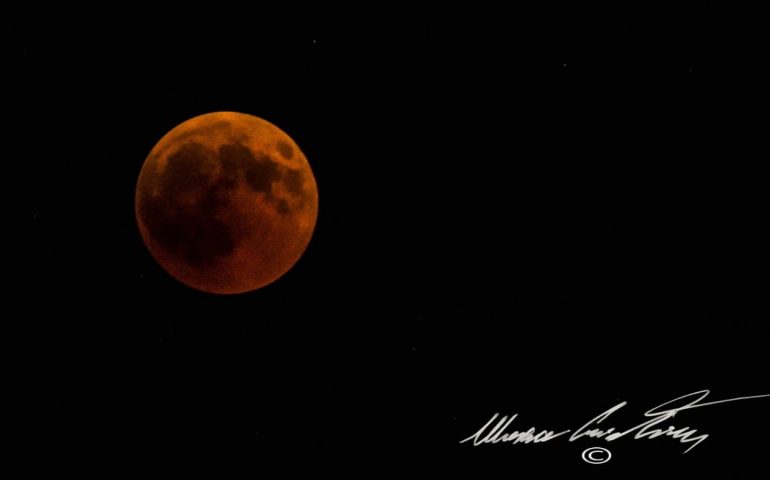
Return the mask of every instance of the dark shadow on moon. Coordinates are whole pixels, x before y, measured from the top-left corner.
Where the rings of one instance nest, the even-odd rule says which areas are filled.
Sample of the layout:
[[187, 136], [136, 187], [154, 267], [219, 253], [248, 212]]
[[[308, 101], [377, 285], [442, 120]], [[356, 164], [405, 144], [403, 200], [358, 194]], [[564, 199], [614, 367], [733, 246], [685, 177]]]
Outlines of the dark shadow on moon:
[[222, 175], [235, 181], [239, 179], [240, 174], [246, 169], [248, 165], [254, 158], [249, 149], [239, 144], [226, 144], [219, 147], [219, 156], [222, 167]]
[[288, 202], [284, 199], [278, 199], [276, 207], [279, 213], [283, 215], [285, 215], [289, 213], [290, 212], [290, 208]]
[[161, 198], [145, 200], [140, 213], [152, 237], [164, 250], [177, 253], [189, 266], [202, 268], [214, 265], [218, 260], [231, 254], [236, 246], [232, 230], [224, 223], [216, 219], [210, 212], [215, 211], [219, 208], [208, 193], [199, 204], [191, 208], [180, 208], [174, 203]]
[[182, 145], [178, 150], [168, 156], [167, 163], [162, 178], [162, 184], [163, 191], [178, 195], [184, 195], [200, 188], [200, 186], [208, 183], [216, 167], [217, 155], [215, 151], [201, 144], [195, 143], [188, 143]]
[[[222, 145], [217, 151], [197, 143], [185, 143], [169, 155], [165, 169], [157, 180], [157, 195], [151, 195], [151, 189], [142, 190], [139, 214], [151, 237], [164, 251], [178, 256], [189, 266], [202, 270], [215, 266], [220, 261], [233, 253], [238, 242], [237, 232], [220, 218], [227, 218], [234, 209], [232, 195], [241, 179], [255, 192], [265, 194], [264, 199], [273, 204], [278, 214], [287, 215], [291, 210], [289, 203], [284, 199], [277, 199], [272, 192], [273, 184], [282, 181], [292, 195], [301, 197], [303, 178], [300, 172], [283, 167], [264, 152], [255, 153], [244, 144], [234, 143]], [[217, 165], [221, 165], [221, 172], [217, 171]]]
[[204, 132], [211, 134], [224, 130], [232, 130], [232, 122], [225, 120], [220, 120], [209, 125], [197, 127], [190, 130], [184, 131], [174, 136], [169, 137], [163, 146], [151, 156], [149, 160], [153, 161], [164, 156], [169, 149], [173, 149], [177, 145], [191, 137]]
[[303, 184], [303, 180], [302, 176], [300, 172], [296, 170], [287, 170], [285, 176], [284, 183], [289, 191], [290, 192], [296, 195], [300, 195], [302, 191]]
[[269, 156], [262, 154], [251, 162], [244, 172], [244, 177], [248, 185], [256, 192], [271, 193], [272, 189], [272, 185], [276, 182], [281, 180], [282, 175], [278, 165]]
[[293, 148], [287, 143], [283, 141], [278, 141], [276, 147], [278, 151], [284, 158], [288, 160], [293, 157]]

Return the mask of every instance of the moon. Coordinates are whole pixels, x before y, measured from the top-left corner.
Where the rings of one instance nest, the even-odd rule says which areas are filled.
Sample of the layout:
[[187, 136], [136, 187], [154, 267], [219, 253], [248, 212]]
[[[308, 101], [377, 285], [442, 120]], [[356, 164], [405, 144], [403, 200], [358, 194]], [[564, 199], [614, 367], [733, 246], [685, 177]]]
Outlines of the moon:
[[315, 227], [318, 209], [318, 195], [316, 181], [305, 155], [288, 135], [271, 123], [255, 116], [233, 112], [215, 112], [194, 117], [176, 126], [155, 145], [143, 164], [136, 187], [135, 212], [140, 234], [151, 255], [173, 277], [192, 288], [213, 294], [236, 294], [256, 290], [277, 280], [293, 267], [307, 248]]

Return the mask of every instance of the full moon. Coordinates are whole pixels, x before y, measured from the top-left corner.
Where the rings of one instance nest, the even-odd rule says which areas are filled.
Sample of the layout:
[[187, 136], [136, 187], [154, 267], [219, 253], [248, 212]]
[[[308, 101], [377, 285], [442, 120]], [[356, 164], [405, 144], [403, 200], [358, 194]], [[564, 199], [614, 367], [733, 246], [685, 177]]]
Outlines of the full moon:
[[194, 117], [173, 128], [153, 148], [143, 164], [136, 187], [135, 210], [140, 234], [150, 253], [167, 272], [182, 283], [201, 291], [218, 294], [235, 294], [255, 290], [273, 282], [290, 270], [303, 254], [313, 234], [318, 210], [318, 194], [315, 179], [305, 155], [288, 135], [271, 123], [255, 116], [232, 112], [217, 112]]

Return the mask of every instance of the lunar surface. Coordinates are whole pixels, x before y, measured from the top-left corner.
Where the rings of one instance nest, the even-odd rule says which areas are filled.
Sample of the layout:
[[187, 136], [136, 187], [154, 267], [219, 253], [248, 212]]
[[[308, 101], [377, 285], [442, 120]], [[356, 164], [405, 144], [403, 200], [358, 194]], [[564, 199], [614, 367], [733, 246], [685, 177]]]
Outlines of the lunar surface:
[[186, 285], [209, 293], [234, 294], [258, 289], [280, 278], [299, 260], [310, 241], [317, 219], [318, 197], [316, 182], [306, 157], [290, 137], [273, 124], [254, 116], [232, 112], [216, 112], [195, 117], [175, 127], [156, 144], [145, 161], [137, 183], [135, 208], [140, 234], [151, 254], [170, 275]]

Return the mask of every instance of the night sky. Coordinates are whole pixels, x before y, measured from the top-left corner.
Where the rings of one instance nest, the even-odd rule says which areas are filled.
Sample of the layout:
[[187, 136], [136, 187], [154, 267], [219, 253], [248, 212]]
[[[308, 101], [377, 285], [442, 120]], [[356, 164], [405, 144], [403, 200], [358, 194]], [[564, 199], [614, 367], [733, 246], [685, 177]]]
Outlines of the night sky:
[[[640, 471], [719, 474], [724, 478], [755, 478], [768, 444], [759, 431], [769, 429], [766, 399], [706, 408], [677, 416], [672, 423], [708, 432], [711, 438], [683, 457], [680, 443], [667, 439], [472, 447], [458, 442], [478, 430], [494, 413], [519, 414], [517, 428], [573, 429], [624, 399], [630, 404], [614, 423], [631, 426], [649, 408], [695, 390], [712, 389], [712, 400], [770, 393], [767, 379], [767, 209], [760, 200], [766, 190], [756, 90], [741, 58], [726, 46], [723, 12], [708, 4], [663, 14], [642, 11], [517, 13], [446, 11], [421, 14], [367, 13], [293, 12], [299, 20], [232, 11], [148, 19], [138, 12], [92, 12], [98, 21], [87, 21], [75, 11], [53, 12], [44, 23], [28, 12], [13, 19], [8, 91], [20, 174], [7, 178], [23, 231], [19, 280], [23, 331], [19, 361], [33, 439], [21, 458], [30, 471], [175, 472], [210, 467], [243, 475], [335, 474], [347, 478], [429, 475], [606, 474], [613, 478]], [[194, 291], [171, 278], [152, 258], [140, 238], [134, 215], [135, 184], [146, 155], [164, 134], [187, 118], [214, 111], [237, 111], [265, 118], [287, 132], [307, 155], [319, 188], [319, 218], [314, 236], [302, 260], [279, 281], [247, 295], [217, 296]], [[604, 466], [586, 465], [579, 454], [594, 443], [611, 448], [614, 459]]]

